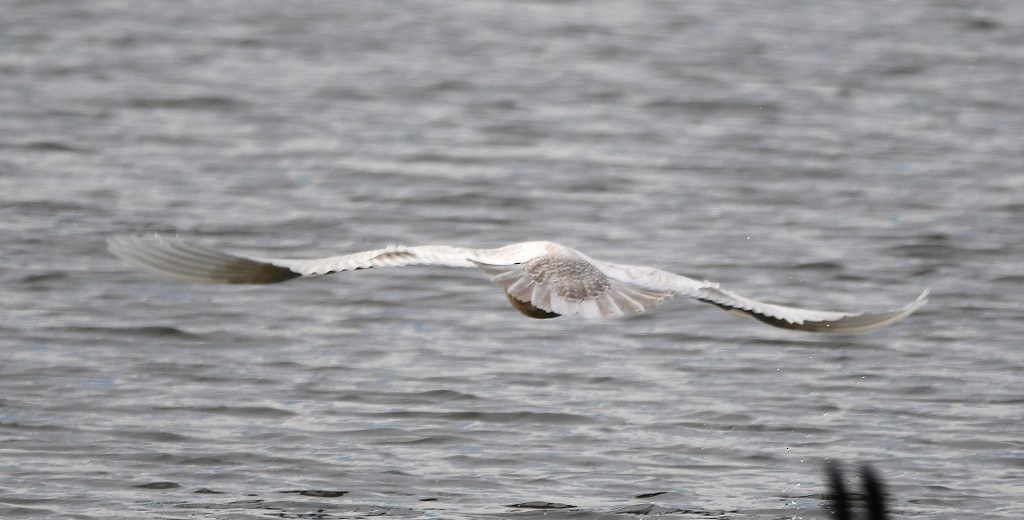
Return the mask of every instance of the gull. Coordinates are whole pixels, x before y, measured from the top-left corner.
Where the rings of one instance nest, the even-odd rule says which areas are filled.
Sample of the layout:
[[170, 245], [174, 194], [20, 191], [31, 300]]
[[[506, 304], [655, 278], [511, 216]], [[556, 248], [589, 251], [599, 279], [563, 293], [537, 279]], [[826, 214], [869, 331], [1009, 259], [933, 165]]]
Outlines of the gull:
[[107, 241], [110, 252], [127, 263], [167, 276], [193, 282], [231, 284], [269, 284], [345, 271], [375, 268], [423, 265], [476, 268], [488, 275], [493, 283], [502, 289], [514, 308], [528, 317], [542, 319], [573, 315], [588, 318], [616, 317], [643, 313], [676, 295], [682, 295], [779, 328], [810, 332], [855, 333], [874, 330], [904, 319], [927, 302], [928, 289], [906, 306], [887, 311], [854, 313], [813, 310], [763, 302], [740, 295], [709, 281], [701, 281], [651, 267], [611, 263], [593, 259], [574, 249], [549, 241], [522, 242], [492, 249], [478, 249], [438, 245], [408, 247], [395, 245], [379, 249], [317, 259], [281, 259], [240, 256], [174, 237], [148, 236], [113, 236]]

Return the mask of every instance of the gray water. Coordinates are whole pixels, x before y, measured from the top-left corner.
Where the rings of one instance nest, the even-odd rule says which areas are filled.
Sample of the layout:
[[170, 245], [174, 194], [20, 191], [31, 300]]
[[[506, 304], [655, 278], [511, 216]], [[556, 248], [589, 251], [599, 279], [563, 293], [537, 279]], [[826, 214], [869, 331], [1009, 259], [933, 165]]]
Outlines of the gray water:
[[[895, 518], [1012, 519], [1024, 517], [1024, 268], [1024, 2], [797, 2], [485, 2], [70, 2], [3, 1], [0, 23], [0, 518], [637, 518], [827, 518], [821, 462], [872, 463], [888, 483]], [[754, 297], [848, 311], [900, 305], [931, 286], [932, 303], [897, 326], [867, 335], [837, 337], [785, 332], [680, 298], [634, 320], [527, 320], [476, 271], [425, 267], [366, 271], [266, 287], [199, 286], [163, 280], [123, 265], [105, 251], [106, 236], [150, 232], [177, 234], [246, 254], [309, 258], [400, 243], [492, 247], [527, 239], [554, 239], [601, 259], [645, 264], [716, 281]]]

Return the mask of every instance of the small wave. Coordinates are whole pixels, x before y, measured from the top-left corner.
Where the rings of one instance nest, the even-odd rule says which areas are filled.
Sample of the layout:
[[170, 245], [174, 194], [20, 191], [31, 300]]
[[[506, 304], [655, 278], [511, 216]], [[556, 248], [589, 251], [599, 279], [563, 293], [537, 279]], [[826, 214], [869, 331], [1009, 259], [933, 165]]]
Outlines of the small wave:
[[742, 100], [692, 100], [670, 99], [665, 98], [653, 100], [645, 103], [643, 107], [661, 112], [666, 110], [701, 114], [716, 113], [730, 113], [763, 114], [778, 112], [781, 108], [774, 102], [758, 102]]
[[51, 271], [53, 272], [35, 273], [27, 275], [16, 281], [21, 283], [28, 284], [46, 283], [56, 281], [65, 281], [68, 277], [66, 273], [57, 271]]
[[589, 424], [595, 422], [592, 418], [580, 415], [562, 413], [542, 412], [511, 412], [507, 413], [466, 411], [456, 412], [393, 411], [380, 414], [381, 416], [389, 418], [414, 418], [437, 419], [456, 421], [465, 421], [514, 424], [546, 424], [569, 425]]
[[660, 491], [658, 492], [654, 492], [639, 494], [634, 496], [633, 498], [638, 499], [643, 499], [656, 497], [665, 494], [669, 492], [665, 491]]
[[152, 326], [130, 327], [107, 327], [99, 326], [89, 327], [74, 326], [70, 327], [58, 327], [54, 329], [66, 332], [89, 333], [93, 334], [100, 333], [110, 333], [118, 335], [130, 336], [136, 338], [140, 336], [152, 338], [176, 338], [194, 340], [200, 340], [204, 336], [191, 333], [172, 326]]
[[279, 418], [292, 417], [298, 415], [290, 411], [272, 407], [264, 406], [233, 406], [221, 405], [219, 406], [195, 406], [191, 407], [181, 406], [155, 407], [154, 411], [164, 412], [167, 411], [185, 411], [217, 415], [253, 418]]
[[34, 215], [51, 216], [55, 213], [62, 212], [83, 212], [93, 210], [95, 208], [81, 204], [67, 201], [55, 200], [30, 199], [10, 202], [4, 202], [0, 201], [0, 210], [15, 210], [23, 214]]
[[177, 483], [168, 481], [159, 481], [143, 484], [135, 485], [134, 488], [143, 489], [161, 490], [181, 488], [181, 485]]
[[131, 100], [128, 104], [133, 107], [138, 108], [160, 108], [202, 110], [220, 109], [221, 110], [242, 108], [250, 105], [246, 102], [235, 98], [224, 96], [190, 96], [192, 97], [170, 98], [142, 98]]
[[6, 145], [2, 146], [6, 148], [13, 148], [32, 151], [49, 152], [84, 153], [92, 153], [90, 149], [79, 147], [57, 141], [47, 141], [31, 141]]
[[833, 261], [817, 261], [815, 262], [810, 262], [797, 264], [792, 267], [792, 270], [801, 271], [815, 270], [824, 271], [840, 271], [844, 269], [844, 265], [842, 263]]
[[465, 445], [469, 440], [464, 437], [445, 435], [436, 435], [434, 436], [421, 437], [405, 440], [399, 440], [391, 439], [372, 442], [372, 444], [383, 445], [418, 445], [433, 446], [456, 445]]
[[311, 489], [306, 490], [289, 490], [281, 491], [281, 493], [288, 494], [296, 494], [302, 496], [325, 498], [334, 498], [341, 497], [349, 493], [348, 491], [322, 490]]
[[462, 401], [479, 400], [477, 396], [452, 390], [440, 389], [427, 391], [411, 393], [387, 392], [352, 392], [334, 396], [334, 400], [338, 402], [349, 402], [375, 404], [401, 405], [434, 404], [452, 401]]
[[542, 501], [530, 501], [508, 505], [505, 507], [521, 509], [563, 509], [576, 508], [577, 506], [568, 504]]

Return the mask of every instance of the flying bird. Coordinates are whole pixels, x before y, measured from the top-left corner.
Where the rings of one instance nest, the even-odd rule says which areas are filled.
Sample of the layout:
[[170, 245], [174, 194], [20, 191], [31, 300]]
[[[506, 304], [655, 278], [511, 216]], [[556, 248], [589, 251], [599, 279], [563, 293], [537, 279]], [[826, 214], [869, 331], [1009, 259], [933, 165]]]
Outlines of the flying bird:
[[345, 271], [373, 268], [425, 265], [476, 268], [488, 275], [493, 283], [502, 289], [514, 308], [528, 317], [542, 319], [571, 314], [587, 318], [612, 317], [644, 313], [675, 295], [682, 295], [776, 327], [811, 332], [854, 333], [874, 330], [902, 320], [927, 302], [927, 289], [911, 303], [895, 310], [855, 313], [814, 310], [761, 302], [722, 288], [716, 283], [698, 280], [650, 267], [611, 263], [595, 260], [578, 251], [553, 242], [537, 241], [517, 243], [493, 249], [477, 249], [447, 246], [396, 246], [318, 259], [279, 259], [239, 256], [177, 238], [150, 236], [119, 236], [108, 239], [109, 251], [125, 262], [163, 275], [194, 282], [233, 284], [269, 284]]

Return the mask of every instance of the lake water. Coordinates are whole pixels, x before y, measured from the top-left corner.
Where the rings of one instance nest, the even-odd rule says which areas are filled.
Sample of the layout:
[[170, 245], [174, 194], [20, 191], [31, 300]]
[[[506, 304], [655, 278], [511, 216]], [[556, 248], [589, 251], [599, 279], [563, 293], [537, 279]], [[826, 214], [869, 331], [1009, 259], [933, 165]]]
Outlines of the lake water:
[[[896, 518], [1018, 519], [1024, 511], [1024, 2], [804, 2], [800, 3], [571, 1], [508, 2], [4, 2], [0, 18], [0, 512], [3, 518], [549, 518], [827, 518], [822, 460], [873, 464], [887, 481]], [[780, 331], [680, 298], [634, 320], [527, 320], [477, 271], [425, 267], [363, 271], [266, 287], [200, 286], [163, 280], [123, 265], [105, 251], [108, 235], [156, 231], [265, 257], [314, 257], [403, 243], [493, 247], [528, 239], [556, 240], [600, 259], [649, 265], [715, 281], [754, 297], [845, 311], [902, 305], [930, 286], [932, 303], [896, 326], [865, 336], [827, 336]]]

